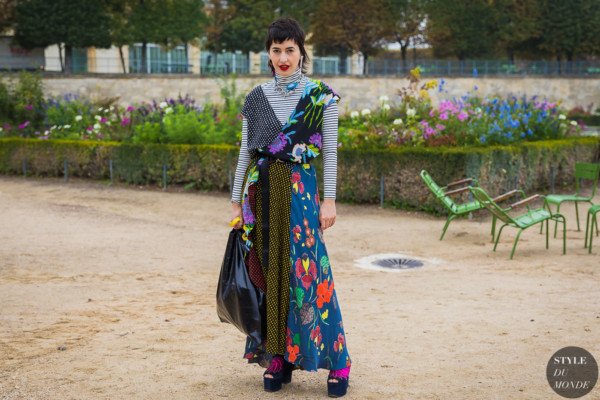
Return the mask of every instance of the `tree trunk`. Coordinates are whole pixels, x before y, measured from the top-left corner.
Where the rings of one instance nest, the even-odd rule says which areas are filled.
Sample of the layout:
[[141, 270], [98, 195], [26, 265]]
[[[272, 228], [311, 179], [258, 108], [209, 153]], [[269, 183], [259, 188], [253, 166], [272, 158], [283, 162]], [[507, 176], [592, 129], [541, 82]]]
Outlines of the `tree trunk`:
[[363, 61], [363, 76], [366, 76], [368, 73], [368, 64], [367, 66], [368, 58], [368, 54], [364, 54], [363, 52], [364, 63]]
[[72, 73], [73, 71], [73, 46], [71, 45], [65, 44], [65, 72], [68, 73]]
[[147, 73], [149, 72], [147, 66], [147, 42], [143, 40], [142, 45], [141, 65], [140, 73]]
[[61, 69], [61, 72], [65, 73], [65, 67], [63, 59], [63, 53], [62, 55], [63, 48], [61, 43], [58, 43], [59, 56], [59, 60]]
[[[190, 66], [189, 59], [189, 54], [188, 43], [186, 42], [184, 43], [185, 55], [185, 67], [183, 70], [184, 73], [189, 73], [189, 64]], [[235, 58], [235, 55], [234, 56]]]
[[404, 45], [400, 40], [399, 42], [401, 51], [402, 69], [402, 74], [406, 74], [408, 72], [407, 57], [407, 52], [408, 46], [410, 42], [410, 38], [404, 41]]
[[119, 46], [119, 54], [121, 62], [122, 68], [122, 70], [124, 74], [128, 73], [125, 63], [123, 51], [123, 47], [121, 46]]
[[339, 52], [340, 61], [339, 68], [338, 70], [339, 74], [343, 75], [347, 74], [347, 65], [348, 49], [344, 47], [342, 47]]

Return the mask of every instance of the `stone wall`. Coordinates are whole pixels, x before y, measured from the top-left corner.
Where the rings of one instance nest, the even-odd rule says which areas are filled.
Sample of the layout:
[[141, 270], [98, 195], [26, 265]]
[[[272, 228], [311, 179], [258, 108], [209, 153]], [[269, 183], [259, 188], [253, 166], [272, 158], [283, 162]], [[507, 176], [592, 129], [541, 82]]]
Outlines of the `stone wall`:
[[[48, 95], [59, 95], [71, 93], [94, 99], [117, 97], [119, 102], [124, 105], [168, 97], [189, 94], [200, 103], [208, 101], [220, 102], [219, 86], [224, 80], [219, 78], [190, 76], [116, 76], [74, 76], [70, 77], [54, 76], [46, 76], [44, 80], [45, 90]], [[588, 107], [592, 103], [594, 109], [600, 106], [600, 78], [536, 78], [532, 77], [490, 78], [445, 78], [444, 92], [432, 91], [434, 101], [445, 98], [459, 97], [476, 88], [476, 92], [481, 96], [496, 94], [519, 96], [525, 94], [530, 97], [536, 95], [540, 98], [547, 98], [551, 101], [561, 101], [565, 108], [569, 109], [576, 106]], [[342, 98], [340, 109], [342, 113], [365, 108], [373, 108], [378, 106], [380, 96], [387, 95], [391, 102], [398, 101], [397, 90], [408, 85], [407, 79], [394, 77], [323, 77], [322, 79], [335, 89]], [[245, 93], [257, 84], [270, 80], [269, 76], [246, 76], [235, 79], [239, 91]]]

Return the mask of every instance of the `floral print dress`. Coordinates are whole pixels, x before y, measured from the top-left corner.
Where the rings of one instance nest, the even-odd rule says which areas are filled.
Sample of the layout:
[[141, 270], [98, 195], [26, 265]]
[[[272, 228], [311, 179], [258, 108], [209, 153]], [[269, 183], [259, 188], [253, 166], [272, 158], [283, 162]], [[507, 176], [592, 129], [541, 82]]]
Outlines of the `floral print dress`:
[[[300, 100], [286, 123], [269, 144], [257, 149], [247, 170], [242, 198], [244, 239], [249, 250], [246, 261], [252, 281], [260, 289], [266, 292], [266, 335], [260, 344], [247, 337], [245, 356], [249, 361], [266, 365], [273, 354], [282, 354], [286, 360], [302, 369], [312, 371], [322, 368], [333, 370], [345, 368], [351, 363], [347, 348], [341, 313], [335, 290], [331, 267], [319, 221], [320, 206], [316, 172], [310, 161], [318, 156], [321, 150], [323, 111], [340, 97], [321, 81], [308, 79]], [[266, 181], [269, 187], [263, 186]]]

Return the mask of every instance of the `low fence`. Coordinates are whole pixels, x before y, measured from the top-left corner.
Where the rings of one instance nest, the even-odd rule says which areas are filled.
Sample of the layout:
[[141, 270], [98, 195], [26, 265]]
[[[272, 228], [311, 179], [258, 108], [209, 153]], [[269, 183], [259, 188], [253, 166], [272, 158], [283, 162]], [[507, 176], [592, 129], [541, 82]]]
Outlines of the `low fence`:
[[[403, 148], [372, 151], [340, 150], [338, 160], [338, 200], [355, 203], [372, 203], [410, 209], [418, 209], [434, 212], [442, 211], [420, 179], [419, 172], [424, 168], [440, 183], [450, 182], [467, 176], [477, 178], [482, 186], [493, 196], [520, 187], [527, 192], [546, 191], [572, 184], [575, 162], [600, 162], [600, 138], [577, 138], [563, 140], [524, 143], [513, 146], [500, 146], [481, 148]], [[0, 173], [26, 176], [62, 176], [66, 181], [72, 176], [149, 185], [185, 185], [187, 189], [224, 191], [231, 191], [238, 149], [228, 145], [137, 145], [112, 142], [64, 141], [45, 141], [36, 139], [4, 138], [0, 140]], [[322, 171], [321, 163], [317, 162], [318, 171]]]

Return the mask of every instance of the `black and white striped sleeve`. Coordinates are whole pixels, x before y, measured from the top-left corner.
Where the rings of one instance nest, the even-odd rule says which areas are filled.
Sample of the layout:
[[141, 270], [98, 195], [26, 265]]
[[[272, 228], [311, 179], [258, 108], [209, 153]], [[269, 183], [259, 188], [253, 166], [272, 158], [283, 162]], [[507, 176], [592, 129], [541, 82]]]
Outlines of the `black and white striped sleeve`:
[[338, 115], [339, 113], [337, 101], [325, 108], [323, 115], [323, 145], [322, 149], [323, 153], [324, 173], [324, 199], [336, 199], [337, 169], [338, 130]]
[[247, 145], [248, 133], [248, 123], [246, 118], [243, 118], [242, 125], [242, 136], [240, 150], [236, 169], [235, 174], [231, 201], [240, 204], [242, 199], [241, 200], [242, 192], [242, 187], [245, 173], [250, 161], [250, 155], [248, 151]]

